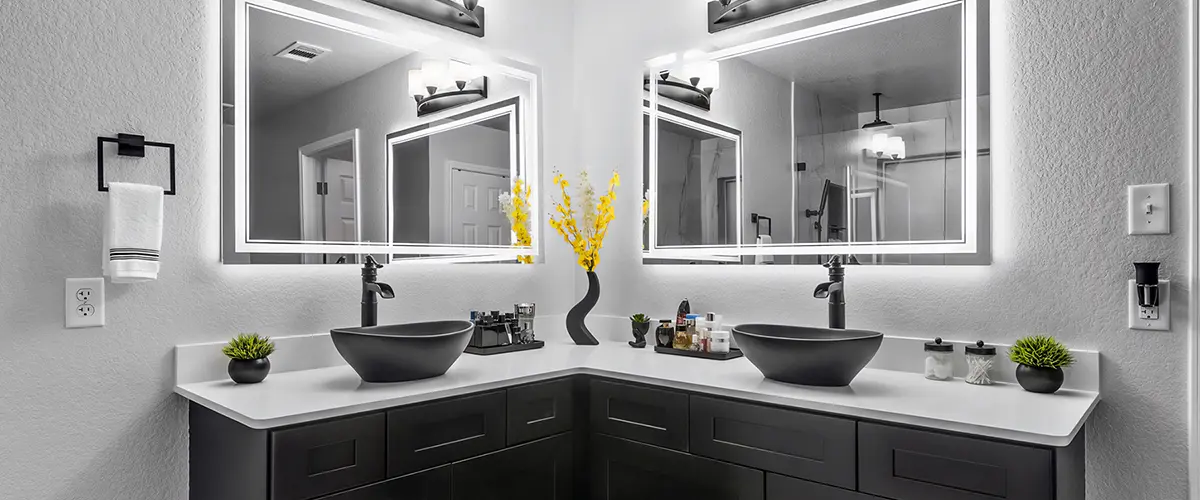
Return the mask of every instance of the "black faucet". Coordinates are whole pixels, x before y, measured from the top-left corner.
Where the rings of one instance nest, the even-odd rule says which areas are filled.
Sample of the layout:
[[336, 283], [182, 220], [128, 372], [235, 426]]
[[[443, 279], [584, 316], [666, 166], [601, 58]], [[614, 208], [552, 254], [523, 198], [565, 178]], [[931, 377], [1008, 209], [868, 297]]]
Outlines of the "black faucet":
[[814, 297], [820, 299], [829, 298], [829, 329], [845, 329], [844, 270], [841, 260], [841, 256], [835, 255], [823, 266], [828, 269], [830, 281], [818, 285], [814, 292]]
[[377, 296], [386, 299], [391, 299], [395, 297], [392, 287], [384, 283], [377, 283], [377, 270], [384, 266], [377, 263], [372, 256], [366, 255], [364, 261], [362, 273], [361, 327], [378, 326], [378, 300]]

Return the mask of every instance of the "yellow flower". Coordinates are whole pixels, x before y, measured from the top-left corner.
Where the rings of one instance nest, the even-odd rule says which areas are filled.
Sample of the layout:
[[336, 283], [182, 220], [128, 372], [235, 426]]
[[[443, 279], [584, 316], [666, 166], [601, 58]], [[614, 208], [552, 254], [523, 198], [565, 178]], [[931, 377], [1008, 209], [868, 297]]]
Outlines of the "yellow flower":
[[[602, 247], [608, 226], [615, 218], [615, 188], [620, 185], [619, 174], [614, 171], [609, 183], [607, 192], [597, 198], [586, 171], [580, 173], [581, 187], [579, 191], [584, 196], [583, 213], [577, 214], [567, 191], [570, 185], [561, 172], [556, 171], [553, 180], [561, 192], [562, 201], [555, 203], [555, 213], [550, 214], [550, 224], [573, 250], [577, 256], [579, 265], [589, 272], [594, 271], [600, 260], [599, 251]], [[577, 215], [584, 221], [584, 227], [580, 228]]]

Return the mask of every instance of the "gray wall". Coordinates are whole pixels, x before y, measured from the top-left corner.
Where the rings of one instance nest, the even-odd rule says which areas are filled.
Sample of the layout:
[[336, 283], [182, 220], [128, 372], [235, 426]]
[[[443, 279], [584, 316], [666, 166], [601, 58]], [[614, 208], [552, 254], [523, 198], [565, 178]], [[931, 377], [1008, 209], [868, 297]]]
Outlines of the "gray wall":
[[[993, 193], [995, 202], [993, 264], [985, 267], [857, 267], [847, 272], [847, 315], [850, 326], [879, 329], [891, 335], [939, 336], [1007, 342], [1026, 334], [1049, 332], [1075, 347], [1101, 350], [1103, 398], [1087, 430], [1089, 500], [1180, 500], [1187, 495], [1187, 289], [1188, 238], [1187, 13], [1186, 0], [1098, 0], [1086, 2], [993, 1]], [[588, 165], [620, 165], [628, 180], [638, 172], [639, 89], [626, 83], [648, 58], [710, 44], [704, 2], [647, 2], [639, 0], [578, 0], [576, 33], [578, 89], [582, 127], [579, 146]], [[636, 219], [619, 217], [606, 242], [600, 274], [607, 290], [630, 290], [629, 294], [604, 294], [594, 314], [622, 317], [636, 310], [655, 315], [670, 314], [685, 295], [696, 309], [723, 312], [730, 321], [775, 321], [816, 324], [826, 321], [826, 303], [811, 298], [811, 287], [825, 279], [824, 269], [813, 266], [641, 266]], [[1174, 279], [1173, 331], [1150, 334], [1126, 330], [1126, 280], [1132, 277], [1131, 261], [1161, 259], [1164, 277]], [[1152, 182], [1173, 183], [1173, 235], [1125, 237], [1125, 186]], [[620, 212], [637, 213], [635, 189], [622, 188]], [[619, 24], [623, 36], [613, 38], [608, 31]], [[760, 24], [786, 21], [787, 15]]]
[[[45, 0], [0, 3], [0, 120], [6, 131], [0, 146], [0, 173], [10, 189], [0, 201], [0, 351], [0, 496], [10, 500], [184, 500], [187, 492], [187, 422], [185, 401], [174, 393], [172, 349], [175, 344], [224, 340], [243, 330], [278, 336], [316, 332], [358, 323], [359, 271], [353, 266], [224, 266], [220, 264], [220, 117], [217, 1]], [[95, 186], [95, 138], [120, 132], [146, 133], [147, 139], [177, 143], [179, 195], [166, 199], [162, 274], [157, 282], [107, 287], [108, 326], [100, 329], [63, 330], [63, 278], [97, 276], [100, 272], [101, 218], [107, 199]], [[553, 244], [542, 266], [387, 266], [379, 278], [394, 285], [398, 298], [380, 305], [381, 322], [459, 317], [474, 306], [532, 301], [546, 314], [563, 314], [573, 301], [562, 291], [577, 267], [565, 245]], [[545, 165], [575, 165], [573, 95], [571, 4], [557, 0], [497, 0], [488, 3], [488, 46], [541, 67], [545, 72]], [[111, 180], [160, 183], [167, 173], [161, 157], [112, 162]], [[478, 44], [476, 39], [447, 32], [438, 34]]]

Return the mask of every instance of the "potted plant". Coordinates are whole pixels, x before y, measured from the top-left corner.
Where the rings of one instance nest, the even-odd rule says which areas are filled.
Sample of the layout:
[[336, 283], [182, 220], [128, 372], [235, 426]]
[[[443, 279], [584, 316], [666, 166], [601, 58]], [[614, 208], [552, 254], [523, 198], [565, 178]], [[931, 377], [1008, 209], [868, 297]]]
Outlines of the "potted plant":
[[251, 384], [258, 383], [265, 379], [270, 370], [270, 363], [267, 358], [275, 351], [275, 344], [267, 337], [260, 336], [256, 333], [240, 334], [223, 347], [222, 351], [230, 360], [228, 367], [228, 374], [233, 381], [239, 384]]
[[1009, 350], [1009, 359], [1019, 365], [1016, 370], [1016, 377], [1021, 386], [1029, 392], [1051, 394], [1060, 389], [1064, 381], [1063, 368], [1072, 365], [1075, 360], [1072, 353], [1061, 343], [1049, 336], [1038, 335], [1019, 339]]
[[632, 331], [635, 340], [629, 342], [629, 346], [637, 348], [643, 348], [647, 345], [645, 338], [649, 331], [650, 327], [650, 318], [642, 312], [634, 315], [630, 316]]
[[588, 292], [568, 313], [566, 320], [568, 334], [577, 345], [598, 345], [598, 341], [585, 324], [586, 316], [597, 303], [600, 291], [598, 278], [595, 272], [600, 260], [599, 252], [607, 232], [608, 225], [615, 219], [615, 189], [619, 184], [619, 174], [614, 171], [608, 185], [607, 193], [598, 197], [586, 170], [580, 172], [580, 180], [575, 199], [578, 204], [573, 204], [573, 198], [568, 193], [569, 183], [560, 172], [555, 172], [553, 181], [561, 190], [562, 200], [555, 200], [555, 213], [550, 215], [548, 223], [573, 249], [578, 258], [578, 263], [585, 271], [588, 278]]

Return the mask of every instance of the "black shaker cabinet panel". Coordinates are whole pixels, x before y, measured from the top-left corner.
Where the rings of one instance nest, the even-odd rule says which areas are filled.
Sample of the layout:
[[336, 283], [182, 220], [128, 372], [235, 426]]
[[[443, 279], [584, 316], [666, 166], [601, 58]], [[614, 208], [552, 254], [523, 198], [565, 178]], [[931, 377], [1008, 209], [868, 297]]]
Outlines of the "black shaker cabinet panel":
[[859, 423], [859, 489], [864, 492], [899, 500], [1050, 500], [1054, 498], [1054, 467], [1051, 450], [869, 423]]
[[358, 417], [336, 420], [273, 432], [271, 436], [271, 495], [273, 500], [305, 500], [382, 480], [386, 472], [385, 437], [385, 417], [381, 412]]
[[698, 396], [691, 397], [690, 451], [696, 454], [770, 471], [850, 489], [856, 488], [856, 423], [852, 420]]
[[451, 466], [448, 465], [396, 478], [380, 483], [351, 490], [321, 498], [322, 500], [451, 500]]
[[775, 474], [770, 473], [766, 474], [766, 500], [883, 500], [879, 498], [852, 491]]
[[476, 456], [503, 448], [505, 444], [505, 390], [492, 392], [397, 409], [387, 412], [387, 473], [390, 478]]
[[565, 378], [551, 381], [510, 388], [507, 392], [507, 442], [509, 446], [565, 432], [572, 428], [574, 415], [573, 406], [574, 383], [572, 379]]
[[592, 435], [590, 460], [592, 500], [653, 500], [676, 499], [699, 500], [764, 500], [764, 475], [761, 471], [610, 436]]
[[684, 451], [688, 451], [688, 397], [685, 393], [650, 388], [645, 386], [597, 380], [592, 380], [590, 387], [590, 419], [591, 431], [630, 439], [641, 442]]
[[573, 496], [572, 436], [567, 433], [524, 444], [452, 464], [452, 499], [457, 500], [570, 500]]

